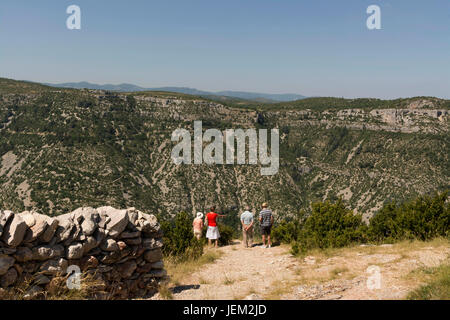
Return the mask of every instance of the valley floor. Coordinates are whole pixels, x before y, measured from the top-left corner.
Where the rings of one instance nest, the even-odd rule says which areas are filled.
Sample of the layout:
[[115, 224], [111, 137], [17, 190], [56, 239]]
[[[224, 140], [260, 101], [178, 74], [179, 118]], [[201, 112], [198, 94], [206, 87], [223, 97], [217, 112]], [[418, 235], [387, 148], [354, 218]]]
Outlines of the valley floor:
[[[206, 255], [219, 251], [221, 256], [212, 263], [201, 266], [194, 272], [187, 272], [174, 284], [170, 285], [171, 297], [176, 300], [190, 299], [195, 300], [246, 300], [265, 299], [304, 300], [327, 299], [331, 300], [386, 299], [405, 299], [410, 292], [426, 282], [429, 269], [449, 262], [450, 254], [450, 243], [446, 240], [441, 239], [430, 242], [404, 242], [392, 245], [370, 246], [359, 246], [348, 248], [316, 251], [310, 252], [309, 256], [300, 258], [292, 256], [289, 252], [289, 246], [281, 245], [268, 249], [257, 246], [247, 249], [238, 240], [232, 245], [218, 249], [207, 249]], [[368, 289], [368, 278], [374, 276], [378, 269], [381, 279], [379, 288]], [[163, 299], [159, 294], [152, 299]]]

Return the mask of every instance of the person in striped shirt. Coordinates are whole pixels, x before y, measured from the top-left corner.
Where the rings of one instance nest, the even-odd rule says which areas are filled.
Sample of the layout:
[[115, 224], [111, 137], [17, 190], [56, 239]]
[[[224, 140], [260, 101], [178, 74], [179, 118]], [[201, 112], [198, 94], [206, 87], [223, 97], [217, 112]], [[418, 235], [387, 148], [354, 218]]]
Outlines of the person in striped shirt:
[[[271, 240], [270, 233], [271, 235], [271, 229], [274, 222], [272, 211], [268, 209], [268, 205], [267, 203], [263, 203], [262, 208], [262, 210], [259, 215], [259, 219], [261, 228], [262, 239], [263, 243], [263, 247], [267, 248], [271, 248], [272, 245]], [[267, 246], [266, 243], [266, 236], [268, 241], [267, 242]]]

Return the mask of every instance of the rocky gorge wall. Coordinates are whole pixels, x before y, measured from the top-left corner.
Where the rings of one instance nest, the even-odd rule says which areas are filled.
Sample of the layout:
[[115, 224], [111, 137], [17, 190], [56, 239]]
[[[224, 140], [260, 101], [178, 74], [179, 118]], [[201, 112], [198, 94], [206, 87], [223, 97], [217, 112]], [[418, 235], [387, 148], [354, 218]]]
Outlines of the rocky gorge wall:
[[47, 291], [56, 278], [69, 277], [70, 270], [78, 269], [83, 277], [90, 275], [102, 289], [97, 298], [120, 298], [143, 297], [156, 293], [159, 283], [167, 277], [162, 260], [162, 232], [155, 216], [146, 214], [133, 208], [120, 210], [110, 207], [92, 208], [86, 207], [78, 209], [71, 213], [55, 217], [51, 217], [33, 212], [14, 213], [10, 211], [0, 211], [0, 288], [0, 292], [27, 282], [29, 288], [24, 297], [36, 297]]

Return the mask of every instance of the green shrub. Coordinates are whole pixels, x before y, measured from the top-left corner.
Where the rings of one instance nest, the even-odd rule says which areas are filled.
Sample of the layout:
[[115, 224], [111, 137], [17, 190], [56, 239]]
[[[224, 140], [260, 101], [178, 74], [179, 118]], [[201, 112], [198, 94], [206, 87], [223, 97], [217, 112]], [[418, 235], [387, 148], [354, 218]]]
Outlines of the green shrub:
[[367, 227], [362, 221], [361, 215], [356, 215], [350, 210], [346, 209], [341, 200], [334, 204], [327, 202], [321, 203], [315, 203], [312, 207], [312, 214], [306, 220], [298, 235], [298, 242], [302, 249], [320, 248], [341, 247], [347, 246], [353, 243], [361, 242], [365, 240], [365, 235]]
[[218, 224], [219, 232], [220, 232], [219, 245], [221, 246], [225, 246], [231, 244], [235, 230], [231, 227], [227, 225], [223, 224]]
[[203, 253], [203, 242], [197, 240], [194, 236], [192, 228], [192, 218], [186, 213], [180, 213], [172, 220], [165, 220], [161, 221], [161, 227], [163, 231], [164, 251], [165, 255], [170, 255], [183, 260], [192, 258], [193, 259], [199, 258]]
[[301, 247], [298, 242], [293, 242], [291, 248], [290, 253], [295, 256], [299, 255], [302, 250], [301, 251]]
[[302, 227], [302, 223], [306, 220], [307, 216], [306, 212], [302, 210], [299, 214], [288, 220], [284, 220], [274, 226], [272, 230], [272, 235], [275, 241], [288, 244], [292, 243], [298, 240], [299, 233]]
[[422, 196], [412, 201], [399, 205], [392, 203], [385, 205], [370, 221], [369, 235], [371, 240], [379, 242], [384, 241], [391, 241], [408, 239], [429, 240], [440, 236], [447, 237], [450, 235], [450, 204], [447, 202], [448, 192], [438, 193], [433, 196]]
[[273, 239], [277, 242], [285, 243], [289, 244], [297, 240], [298, 234], [297, 225], [296, 223], [292, 221], [288, 222], [286, 221], [282, 221], [281, 223], [273, 227], [272, 232]]

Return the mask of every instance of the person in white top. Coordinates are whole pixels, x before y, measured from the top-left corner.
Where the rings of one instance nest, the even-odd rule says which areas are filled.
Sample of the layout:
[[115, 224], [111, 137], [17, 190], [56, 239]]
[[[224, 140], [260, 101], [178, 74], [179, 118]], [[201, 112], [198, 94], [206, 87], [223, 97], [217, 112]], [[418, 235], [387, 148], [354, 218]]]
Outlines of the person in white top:
[[196, 217], [193, 222], [193, 228], [194, 236], [199, 240], [201, 239], [204, 225], [203, 220], [203, 214], [204, 213], [198, 212]]

